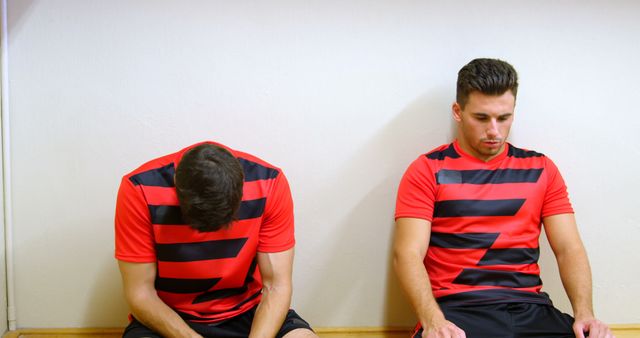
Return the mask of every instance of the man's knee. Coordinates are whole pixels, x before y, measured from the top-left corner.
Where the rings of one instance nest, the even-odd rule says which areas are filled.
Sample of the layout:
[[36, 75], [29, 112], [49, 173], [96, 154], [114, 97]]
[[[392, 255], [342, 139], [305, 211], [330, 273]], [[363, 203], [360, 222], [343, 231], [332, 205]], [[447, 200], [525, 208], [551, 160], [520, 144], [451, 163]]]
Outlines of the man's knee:
[[126, 327], [122, 337], [125, 338], [161, 338], [161, 336], [142, 324], [137, 319], [133, 318], [132, 322]]
[[318, 338], [318, 336], [312, 331], [308, 329], [303, 328], [299, 328], [291, 331], [284, 335], [283, 338]]

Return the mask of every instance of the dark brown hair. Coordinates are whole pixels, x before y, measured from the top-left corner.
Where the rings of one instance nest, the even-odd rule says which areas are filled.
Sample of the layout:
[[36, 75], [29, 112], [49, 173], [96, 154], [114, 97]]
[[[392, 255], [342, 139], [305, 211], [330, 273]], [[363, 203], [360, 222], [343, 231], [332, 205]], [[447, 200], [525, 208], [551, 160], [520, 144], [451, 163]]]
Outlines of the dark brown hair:
[[216, 231], [230, 224], [234, 219], [242, 198], [244, 174], [240, 163], [228, 150], [213, 144], [202, 144], [191, 149], [184, 154], [176, 170], [175, 181], [178, 198], [183, 218], [192, 227], [200, 231]]
[[479, 58], [473, 60], [458, 71], [456, 101], [463, 110], [468, 100], [469, 96], [472, 92], [477, 91], [486, 95], [502, 95], [509, 89], [516, 98], [518, 86], [518, 76], [516, 70], [509, 63], [497, 59]]

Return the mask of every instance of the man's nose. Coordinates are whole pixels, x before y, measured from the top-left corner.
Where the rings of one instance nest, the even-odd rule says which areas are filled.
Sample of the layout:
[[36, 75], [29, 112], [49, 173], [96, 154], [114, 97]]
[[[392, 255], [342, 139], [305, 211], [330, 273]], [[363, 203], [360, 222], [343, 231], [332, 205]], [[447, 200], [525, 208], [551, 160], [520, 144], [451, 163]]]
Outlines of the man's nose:
[[491, 119], [488, 126], [487, 131], [487, 136], [490, 138], [498, 138], [499, 136], [499, 134], [498, 123], [496, 119]]

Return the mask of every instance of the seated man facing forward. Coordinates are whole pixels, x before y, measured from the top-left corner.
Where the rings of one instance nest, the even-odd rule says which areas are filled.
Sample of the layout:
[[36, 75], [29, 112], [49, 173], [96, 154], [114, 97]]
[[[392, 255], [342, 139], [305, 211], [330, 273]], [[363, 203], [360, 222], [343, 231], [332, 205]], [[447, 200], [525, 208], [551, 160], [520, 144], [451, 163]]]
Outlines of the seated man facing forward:
[[[516, 71], [508, 63], [493, 59], [475, 59], [462, 68], [458, 75], [456, 100], [452, 108], [458, 131], [457, 138], [453, 143], [441, 146], [417, 158], [407, 170], [400, 184], [396, 208], [396, 235], [394, 245], [394, 261], [398, 276], [420, 321], [413, 337], [471, 337], [488, 338], [521, 337], [584, 337], [583, 332], [589, 332], [589, 337], [612, 337], [608, 327], [593, 316], [591, 272], [585, 251], [579, 235], [564, 181], [554, 163], [542, 154], [518, 148], [506, 142], [513, 119], [518, 84]], [[562, 281], [573, 308], [575, 319], [555, 309], [548, 296], [541, 291], [542, 283], [538, 263], [541, 222], [557, 260]]]
[[148, 162], [123, 178], [118, 195], [115, 220], [116, 253], [123, 281], [125, 296], [132, 312], [131, 321], [124, 333], [125, 338], [146, 337], [317, 337], [306, 322], [294, 311], [289, 309], [292, 291], [291, 281], [294, 243], [293, 207], [288, 183], [281, 170], [255, 157], [212, 142], [204, 142]]

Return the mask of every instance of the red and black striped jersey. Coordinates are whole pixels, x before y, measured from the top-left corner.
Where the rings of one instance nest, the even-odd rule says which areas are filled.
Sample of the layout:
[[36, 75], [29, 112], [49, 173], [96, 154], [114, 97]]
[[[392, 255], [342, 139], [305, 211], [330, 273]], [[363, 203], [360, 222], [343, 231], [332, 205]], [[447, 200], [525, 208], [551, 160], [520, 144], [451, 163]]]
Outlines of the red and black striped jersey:
[[542, 218], [553, 215], [573, 212], [564, 182], [557, 168], [549, 158], [537, 152], [517, 148], [507, 143], [503, 152], [487, 163], [463, 152], [456, 141], [437, 148], [414, 161], [403, 176], [398, 192], [395, 218], [420, 218], [431, 222], [431, 236], [424, 263], [428, 272], [434, 295], [439, 301], [470, 296], [489, 302], [520, 301], [547, 302], [539, 297], [542, 284], [538, 263], [539, 253], [539, 240]]
[[197, 322], [214, 322], [233, 317], [250, 309], [260, 301], [262, 284], [256, 258], [256, 252], [278, 252], [288, 250], [294, 246], [294, 231], [293, 204], [287, 180], [281, 170], [251, 155], [225, 147], [238, 159], [244, 171], [243, 197], [235, 221], [227, 228], [212, 232], [199, 232], [183, 222], [174, 183], [174, 174], [183, 154], [200, 143], [174, 153], [153, 160], [124, 176], [121, 183], [116, 204], [115, 227], [116, 240], [115, 257], [119, 260], [130, 262], [157, 262], [157, 272], [155, 287], [160, 298], [186, 320]]

